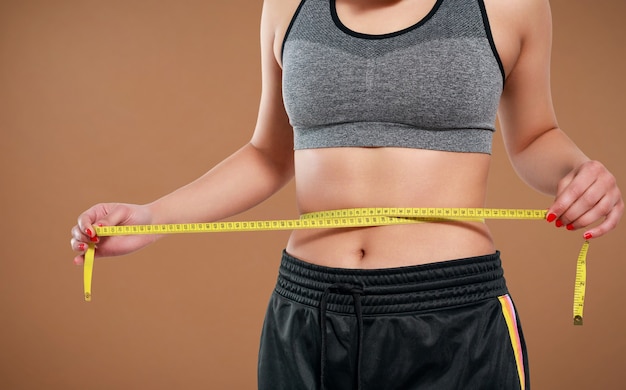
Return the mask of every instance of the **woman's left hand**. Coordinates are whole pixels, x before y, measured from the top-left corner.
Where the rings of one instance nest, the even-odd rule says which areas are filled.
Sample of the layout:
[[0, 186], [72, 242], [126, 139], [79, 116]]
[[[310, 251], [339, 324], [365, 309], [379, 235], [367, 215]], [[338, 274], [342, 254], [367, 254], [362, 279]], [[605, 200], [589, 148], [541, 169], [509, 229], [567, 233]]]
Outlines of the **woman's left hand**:
[[[603, 164], [597, 161], [587, 161], [569, 173], [558, 183], [556, 197], [553, 205], [548, 209], [547, 221], [555, 223], [557, 227], [564, 226], [569, 230], [576, 230], [589, 227], [583, 235], [585, 239], [596, 238], [601, 236], [614, 229], [621, 218], [624, 210], [624, 202], [620, 190], [617, 185], [616, 179]], [[595, 226], [591, 227], [595, 222], [600, 222]]]

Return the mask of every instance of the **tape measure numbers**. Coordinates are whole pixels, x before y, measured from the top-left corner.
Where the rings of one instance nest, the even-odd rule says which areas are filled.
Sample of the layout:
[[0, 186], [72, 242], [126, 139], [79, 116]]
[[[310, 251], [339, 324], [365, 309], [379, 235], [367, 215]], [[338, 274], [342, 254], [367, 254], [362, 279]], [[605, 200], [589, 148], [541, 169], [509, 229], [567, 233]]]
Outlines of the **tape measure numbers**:
[[578, 256], [575, 282], [573, 316], [574, 325], [583, 325], [583, 315], [586, 281], [586, 259], [589, 246], [589, 242], [585, 241]]
[[[527, 209], [468, 208], [353, 208], [326, 211], [304, 214], [298, 219], [221, 222], [145, 225], [110, 226], [96, 227], [96, 234], [101, 237], [130, 235], [233, 232], [268, 231], [307, 229], [316, 229], [382, 226], [434, 222], [467, 221], [483, 221], [487, 219], [522, 220], [545, 220], [547, 210]], [[584, 303], [584, 290], [586, 279], [586, 257], [589, 242], [585, 242], [578, 258], [574, 299], [574, 325], [582, 325], [582, 315]], [[96, 245], [90, 244], [85, 254], [84, 275], [84, 296], [86, 301], [91, 301], [91, 285]]]

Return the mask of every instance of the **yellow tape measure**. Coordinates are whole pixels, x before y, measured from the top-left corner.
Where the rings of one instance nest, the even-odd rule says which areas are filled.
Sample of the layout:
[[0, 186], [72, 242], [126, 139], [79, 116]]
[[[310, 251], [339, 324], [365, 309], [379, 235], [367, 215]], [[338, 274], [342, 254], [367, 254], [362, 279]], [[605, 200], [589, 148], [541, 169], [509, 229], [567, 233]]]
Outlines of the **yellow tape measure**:
[[[459, 221], [483, 221], [487, 219], [524, 220], [545, 220], [547, 210], [527, 209], [465, 208], [352, 208], [304, 214], [298, 219], [196, 223], [148, 225], [106, 226], [94, 228], [99, 237], [130, 235], [225, 232], [266, 231], [331, 228], [367, 227], [432, 222]], [[574, 325], [582, 325], [582, 314], [584, 303], [584, 290], [586, 278], [586, 256], [589, 242], [585, 242], [578, 258], [574, 299]], [[84, 277], [84, 296], [86, 301], [91, 301], [91, 284], [95, 251], [95, 245], [90, 244], [85, 254]]]
[[585, 241], [580, 251], [577, 261], [576, 277], [575, 281], [574, 304], [573, 310], [574, 318], [574, 325], [583, 325], [583, 314], [585, 294], [586, 276], [586, 261], [589, 242]]

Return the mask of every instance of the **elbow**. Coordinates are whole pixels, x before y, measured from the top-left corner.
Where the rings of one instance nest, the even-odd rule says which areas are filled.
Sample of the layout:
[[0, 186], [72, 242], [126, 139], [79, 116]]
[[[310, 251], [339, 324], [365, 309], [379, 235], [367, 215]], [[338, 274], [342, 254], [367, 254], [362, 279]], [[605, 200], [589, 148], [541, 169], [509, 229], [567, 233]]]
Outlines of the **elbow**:
[[294, 155], [293, 148], [288, 145], [278, 145], [271, 147], [261, 147], [253, 142], [251, 142], [247, 145], [254, 150], [254, 154], [258, 157], [259, 164], [261, 164], [274, 180], [280, 186], [284, 185], [292, 179], [295, 173], [294, 162]]

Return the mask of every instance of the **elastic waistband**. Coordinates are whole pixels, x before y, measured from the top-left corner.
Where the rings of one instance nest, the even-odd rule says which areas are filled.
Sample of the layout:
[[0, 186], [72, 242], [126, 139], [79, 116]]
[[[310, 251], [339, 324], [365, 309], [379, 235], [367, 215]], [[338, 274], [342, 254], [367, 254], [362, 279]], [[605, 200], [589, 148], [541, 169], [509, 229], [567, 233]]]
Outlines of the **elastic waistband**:
[[377, 269], [355, 269], [335, 268], [316, 265], [298, 259], [283, 251], [277, 284], [275, 290], [279, 295], [296, 302], [314, 307], [318, 307], [324, 294], [328, 312], [347, 313], [354, 313], [354, 302], [352, 296], [341, 291], [328, 292], [329, 288], [338, 285], [353, 286], [360, 290], [363, 314], [398, 313], [431, 310], [473, 303], [483, 300], [500, 296], [508, 293], [503, 273], [499, 252], [487, 255], [413, 266]]

